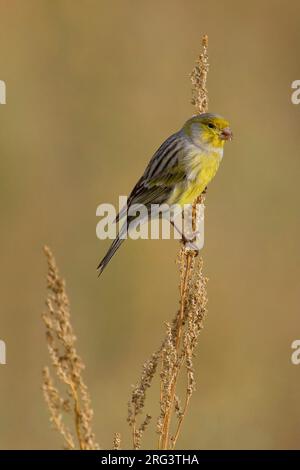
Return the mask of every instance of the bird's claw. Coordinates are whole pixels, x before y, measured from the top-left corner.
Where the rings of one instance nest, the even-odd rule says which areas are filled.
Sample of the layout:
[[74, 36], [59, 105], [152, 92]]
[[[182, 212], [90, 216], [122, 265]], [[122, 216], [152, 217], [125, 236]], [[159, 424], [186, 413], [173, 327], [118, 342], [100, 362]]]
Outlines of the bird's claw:
[[188, 243], [193, 244], [195, 242], [200, 235], [200, 230], [198, 230], [193, 232], [193, 236], [191, 238], [187, 237], [183, 234], [182, 235], [182, 239], [185, 245], [186, 244]]

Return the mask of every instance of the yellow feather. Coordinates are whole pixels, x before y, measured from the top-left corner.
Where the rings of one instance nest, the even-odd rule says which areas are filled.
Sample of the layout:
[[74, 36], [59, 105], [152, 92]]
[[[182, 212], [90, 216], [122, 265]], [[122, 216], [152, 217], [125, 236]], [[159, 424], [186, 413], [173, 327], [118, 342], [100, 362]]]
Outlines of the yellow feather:
[[169, 201], [170, 204], [178, 204], [182, 205], [187, 204], [191, 204], [204, 190], [216, 174], [220, 163], [221, 157], [220, 152], [214, 152], [210, 154], [204, 154], [202, 153], [194, 155], [190, 162], [190, 176], [186, 181], [176, 185]]

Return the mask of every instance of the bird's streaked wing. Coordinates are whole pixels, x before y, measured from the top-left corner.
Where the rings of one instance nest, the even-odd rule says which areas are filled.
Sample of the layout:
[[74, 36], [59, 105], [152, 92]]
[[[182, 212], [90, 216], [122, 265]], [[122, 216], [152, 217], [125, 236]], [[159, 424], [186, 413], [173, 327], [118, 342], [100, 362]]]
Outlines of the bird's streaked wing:
[[168, 138], [161, 146], [153, 156], [148, 165], [143, 175], [133, 189], [128, 198], [127, 206], [123, 208], [117, 217], [116, 222], [125, 215], [128, 208], [133, 204], [142, 204], [146, 205], [153, 204], [161, 204], [167, 200], [176, 183], [181, 181], [185, 178], [185, 173], [180, 161], [180, 157], [184, 149], [184, 145], [183, 140], [179, 137], [178, 132]]

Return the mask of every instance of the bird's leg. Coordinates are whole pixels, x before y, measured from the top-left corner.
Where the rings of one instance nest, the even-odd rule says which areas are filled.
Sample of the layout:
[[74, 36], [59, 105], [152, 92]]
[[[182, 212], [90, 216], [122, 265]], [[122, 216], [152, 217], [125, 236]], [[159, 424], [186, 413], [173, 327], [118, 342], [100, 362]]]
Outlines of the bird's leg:
[[183, 236], [182, 231], [179, 229], [173, 220], [170, 220], [170, 223], [174, 228], [180, 235], [182, 238]]
[[178, 228], [173, 220], [170, 220], [171, 225], [175, 228], [176, 231], [180, 234], [182, 239], [185, 244], [188, 243], [193, 243], [196, 239], [199, 234], [199, 232], [194, 232], [194, 236], [191, 238], [186, 237], [179, 228]]

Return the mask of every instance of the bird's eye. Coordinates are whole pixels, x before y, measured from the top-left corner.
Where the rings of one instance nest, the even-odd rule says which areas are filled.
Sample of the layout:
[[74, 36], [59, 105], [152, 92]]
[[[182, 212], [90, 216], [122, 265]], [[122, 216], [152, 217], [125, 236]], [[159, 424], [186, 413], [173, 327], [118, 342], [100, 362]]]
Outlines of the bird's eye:
[[214, 129], [215, 127], [215, 125], [211, 123], [209, 123], [208, 126], [209, 128]]

